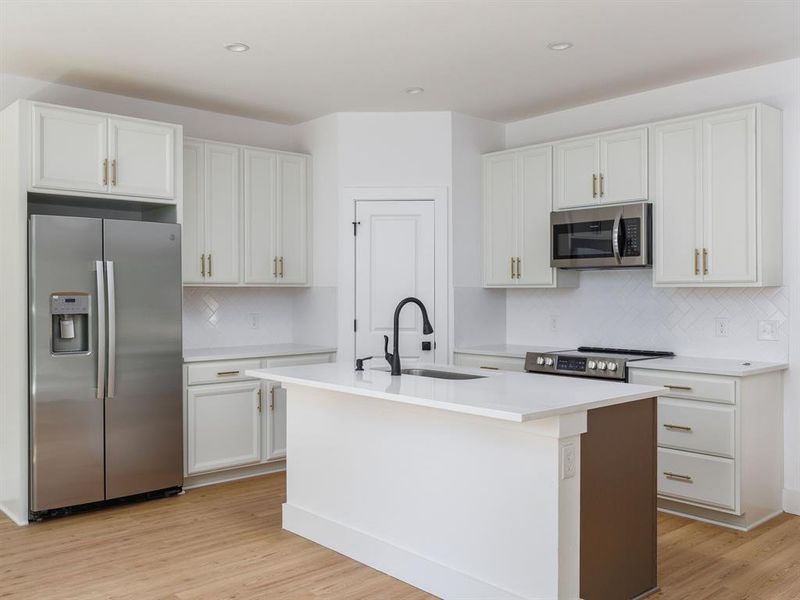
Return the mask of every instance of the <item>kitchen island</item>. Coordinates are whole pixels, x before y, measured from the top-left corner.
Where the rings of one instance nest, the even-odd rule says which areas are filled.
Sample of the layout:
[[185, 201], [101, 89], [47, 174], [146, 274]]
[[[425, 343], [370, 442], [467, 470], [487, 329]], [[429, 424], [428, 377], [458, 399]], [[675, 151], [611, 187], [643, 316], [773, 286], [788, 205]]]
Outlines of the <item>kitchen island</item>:
[[251, 370], [246, 374], [283, 383], [287, 390], [287, 499], [282, 511], [284, 528], [443, 598], [503, 599], [520, 598], [632, 598], [655, 589], [655, 398], [664, 388], [525, 373], [489, 372], [431, 365], [448, 379], [405, 374], [396, 378], [381, 369], [354, 372], [351, 362]]

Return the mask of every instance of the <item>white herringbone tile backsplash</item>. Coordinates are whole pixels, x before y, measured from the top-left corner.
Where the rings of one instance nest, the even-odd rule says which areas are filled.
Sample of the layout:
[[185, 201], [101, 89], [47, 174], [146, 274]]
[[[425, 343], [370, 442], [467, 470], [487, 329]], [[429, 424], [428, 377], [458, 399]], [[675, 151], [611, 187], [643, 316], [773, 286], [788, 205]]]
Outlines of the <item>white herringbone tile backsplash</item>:
[[[507, 294], [507, 343], [572, 347], [590, 345], [667, 350], [686, 355], [780, 361], [788, 357], [789, 303], [789, 288], [653, 288], [651, 270], [627, 270], [623, 271], [590, 271], [580, 273], [580, 286], [574, 289], [538, 290], [509, 290]], [[777, 341], [759, 341], [757, 337], [759, 320], [775, 320], [779, 325]], [[717, 317], [729, 318], [729, 337], [716, 337], [714, 327]]]

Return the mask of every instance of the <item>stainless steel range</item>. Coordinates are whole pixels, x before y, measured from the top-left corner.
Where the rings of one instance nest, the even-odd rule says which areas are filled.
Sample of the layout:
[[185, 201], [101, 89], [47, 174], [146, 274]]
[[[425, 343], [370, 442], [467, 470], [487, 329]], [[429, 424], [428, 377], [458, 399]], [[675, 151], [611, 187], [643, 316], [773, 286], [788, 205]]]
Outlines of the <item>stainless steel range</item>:
[[578, 376], [621, 381], [628, 381], [628, 365], [633, 362], [657, 358], [674, 356], [673, 352], [589, 347], [580, 347], [576, 350], [544, 353], [530, 352], [526, 354], [525, 370], [529, 372], [544, 373], [557, 375]]

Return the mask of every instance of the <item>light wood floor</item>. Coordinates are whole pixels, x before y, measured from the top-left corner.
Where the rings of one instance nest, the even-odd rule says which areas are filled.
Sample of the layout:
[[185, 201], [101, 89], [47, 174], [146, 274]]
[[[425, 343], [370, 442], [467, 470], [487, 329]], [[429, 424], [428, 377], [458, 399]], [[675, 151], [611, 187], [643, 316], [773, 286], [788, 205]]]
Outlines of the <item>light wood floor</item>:
[[[280, 529], [280, 506], [284, 497], [285, 475], [278, 474], [189, 491], [184, 496], [130, 505], [53, 520], [20, 528], [0, 515], [0, 598], [49, 599], [214, 599], [373, 599], [406, 600], [432, 598], [427, 594], [322, 547]], [[659, 522], [659, 577], [663, 592], [653, 597], [659, 600], [713, 600], [758, 599], [797, 600], [800, 596], [800, 517], [781, 516], [747, 535], [679, 518], [663, 515]]]

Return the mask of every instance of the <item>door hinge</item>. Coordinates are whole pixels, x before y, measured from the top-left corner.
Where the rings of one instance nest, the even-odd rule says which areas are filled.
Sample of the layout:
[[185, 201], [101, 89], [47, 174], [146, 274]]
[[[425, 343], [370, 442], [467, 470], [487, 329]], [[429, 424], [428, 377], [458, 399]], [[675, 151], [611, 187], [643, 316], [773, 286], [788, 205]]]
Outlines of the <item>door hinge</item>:
[[352, 222], [353, 228], [353, 235], [356, 236], [357, 234], [357, 226], [361, 224], [361, 222], [359, 221], [354, 221]]

